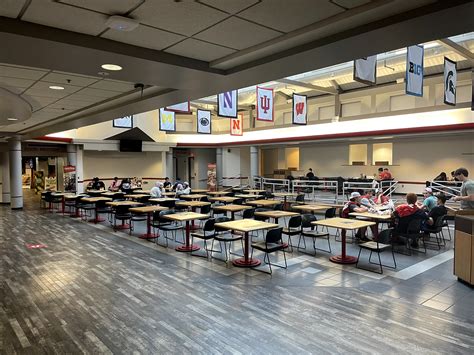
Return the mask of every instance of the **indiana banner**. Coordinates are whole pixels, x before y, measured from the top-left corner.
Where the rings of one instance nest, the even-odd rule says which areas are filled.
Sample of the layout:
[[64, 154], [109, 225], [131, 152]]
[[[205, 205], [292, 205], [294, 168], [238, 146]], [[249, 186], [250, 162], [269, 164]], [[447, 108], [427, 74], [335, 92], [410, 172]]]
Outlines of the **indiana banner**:
[[198, 133], [207, 134], [211, 134], [211, 111], [205, 110], [197, 110], [197, 131]]
[[256, 104], [257, 108], [257, 115], [256, 119], [264, 121], [273, 121], [274, 112], [273, 89], [270, 89], [257, 87], [257, 100]]
[[176, 119], [175, 115], [176, 115], [174, 111], [169, 111], [162, 108], [159, 111], [159, 130], [162, 131], [176, 131]]
[[292, 119], [292, 123], [294, 124], [305, 125], [307, 124], [307, 97], [308, 96], [304, 95], [293, 94], [293, 102]]
[[238, 93], [239, 92], [236, 90], [225, 92], [218, 95], [218, 115], [222, 117], [237, 118], [238, 102]]
[[456, 96], [457, 74], [457, 63], [445, 57], [444, 60], [444, 103], [446, 104], [456, 106]]
[[188, 100], [187, 102], [181, 103], [166, 107], [165, 109], [169, 111], [171, 111], [179, 113], [189, 113], [191, 112], [190, 107], [190, 103]]
[[376, 75], [377, 59], [377, 55], [372, 55], [374, 56], [369, 56], [364, 58], [358, 59], [354, 61], [353, 80], [360, 82], [367, 84], [376, 84]]
[[410, 95], [419, 96], [423, 96], [423, 87], [424, 65], [424, 47], [420, 45], [415, 45], [407, 48], [406, 71], [406, 94]]
[[230, 121], [230, 135], [242, 136], [243, 134], [243, 114], [238, 114], [237, 118], [232, 118]]

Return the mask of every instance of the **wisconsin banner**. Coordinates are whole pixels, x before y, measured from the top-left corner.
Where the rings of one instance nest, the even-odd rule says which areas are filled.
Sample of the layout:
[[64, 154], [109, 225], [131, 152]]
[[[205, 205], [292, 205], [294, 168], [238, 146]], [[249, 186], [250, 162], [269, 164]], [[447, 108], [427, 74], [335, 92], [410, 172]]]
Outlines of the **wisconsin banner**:
[[243, 114], [238, 114], [237, 118], [232, 118], [230, 121], [230, 135], [234, 135], [241, 136], [243, 135]]
[[198, 133], [207, 134], [211, 134], [211, 111], [203, 110], [197, 110], [197, 131]]
[[457, 71], [457, 63], [445, 57], [444, 60], [444, 103], [446, 104], [456, 106]]
[[237, 118], [238, 102], [238, 93], [239, 92], [236, 90], [225, 92], [218, 95], [218, 115], [222, 117]]
[[273, 93], [273, 89], [261, 88], [257, 86], [257, 115], [256, 119], [264, 121], [273, 121], [274, 109]]
[[377, 55], [371, 56], [355, 60], [354, 62], [353, 79], [356, 81], [361, 82], [367, 84], [376, 84], [376, 75], [377, 59]]
[[292, 119], [292, 123], [294, 124], [305, 125], [307, 124], [307, 96], [303, 95], [293, 94], [293, 102]]
[[176, 131], [176, 123], [175, 112], [173, 111], [169, 111], [162, 108], [159, 111], [159, 130], [162, 131]]
[[407, 48], [406, 71], [406, 94], [410, 95], [419, 96], [423, 96], [424, 57], [424, 47], [420, 45], [415, 45]]
[[188, 100], [187, 102], [181, 103], [166, 107], [165, 109], [169, 111], [171, 111], [181, 113], [190, 113], [190, 103]]

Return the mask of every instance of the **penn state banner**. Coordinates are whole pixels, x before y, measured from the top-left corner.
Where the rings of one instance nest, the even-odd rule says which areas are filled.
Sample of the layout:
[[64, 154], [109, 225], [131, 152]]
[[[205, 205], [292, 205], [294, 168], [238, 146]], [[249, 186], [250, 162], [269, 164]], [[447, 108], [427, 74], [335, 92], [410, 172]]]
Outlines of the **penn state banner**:
[[175, 116], [177, 114], [173, 111], [169, 111], [162, 108], [159, 111], [159, 130], [162, 131], [176, 131], [176, 120]]
[[181, 103], [166, 107], [165, 109], [169, 111], [171, 111], [181, 113], [190, 113], [190, 103], [188, 100], [187, 102]]
[[236, 90], [225, 92], [218, 95], [218, 115], [222, 117], [237, 118], [238, 106], [238, 93], [239, 92]]
[[306, 125], [307, 123], [307, 97], [308, 96], [304, 95], [293, 94], [293, 101], [292, 122], [293, 124]]
[[444, 60], [444, 103], [446, 104], [456, 106], [456, 96], [457, 74], [457, 63], [445, 57]]
[[423, 96], [423, 88], [424, 66], [424, 47], [421, 45], [415, 45], [407, 48], [406, 69], [406, 94], [410, 95], [419, 96]]
[[361, 82], [367, 84], [376, 84], [376, 75], [377, 59], [377, 55], [372, 55], [374, 56], [370, 56], [355, 60], [354, 62], [353, 79], [356, 81]]
[[232, 118], [230, 121], [230, 135], [242, 136], [243, 134], [243, 114], [238, 114], [237, 118]]
[[256, 119], [264, 121], [273, 121], [274, 111], [273, 89], [270, 89], [257, 87], [257, 115]]
[[205, 110], [197, 110], [197, 132], [203, 134], [211, 134], [211, 111]]

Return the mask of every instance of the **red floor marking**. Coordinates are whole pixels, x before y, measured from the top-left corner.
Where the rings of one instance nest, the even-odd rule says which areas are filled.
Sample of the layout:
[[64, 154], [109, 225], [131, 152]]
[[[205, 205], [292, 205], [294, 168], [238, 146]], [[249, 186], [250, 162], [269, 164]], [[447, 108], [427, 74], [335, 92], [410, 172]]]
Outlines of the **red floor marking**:
[[33, 244], [27, 243], [25, 244], [28, 249], [32, 249], [47, 248], [47, 246], [43, 244]]

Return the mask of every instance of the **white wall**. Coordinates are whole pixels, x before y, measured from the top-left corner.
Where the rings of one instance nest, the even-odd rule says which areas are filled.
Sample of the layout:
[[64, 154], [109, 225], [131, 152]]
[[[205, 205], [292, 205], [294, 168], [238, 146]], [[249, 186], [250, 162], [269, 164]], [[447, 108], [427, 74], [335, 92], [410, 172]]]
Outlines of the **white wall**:
[[194, 171], [195, 175], [193, 180], [192, 178], [192, 184], [193, 188], [207, 188], [207, 168], [209, 163], [216, 163], [216, 149], [192, 149], [191, 151], [194, 155]]

